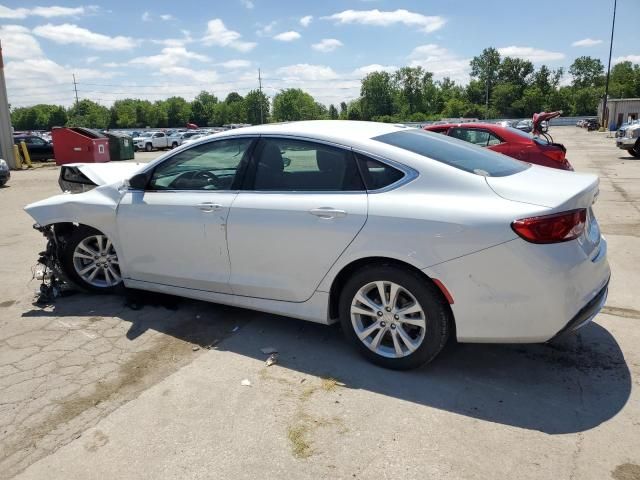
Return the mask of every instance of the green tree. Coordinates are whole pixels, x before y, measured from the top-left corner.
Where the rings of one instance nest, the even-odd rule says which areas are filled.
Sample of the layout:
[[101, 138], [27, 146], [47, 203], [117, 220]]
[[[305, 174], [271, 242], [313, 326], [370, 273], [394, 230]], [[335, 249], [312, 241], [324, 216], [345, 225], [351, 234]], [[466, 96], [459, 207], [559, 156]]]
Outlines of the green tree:
[[333, 120], [334, 120], [339, 118], [339, 114], [337, 109], [332, 103], [329, 107], [328, 112], [329, 118]]
[[340, 103], [340, 109], [339, 118], [345, 120], [343, 119], [347, 119], [348, 110], [348, 106], [346, 102], [344, 102], [344, 101]]
[[255, 125], [269, 122], [269, 101], [266, 95], [259, 90], [252, 90], [245, 96], [244, 100], [247, 124], [248, 123]]
[[486, 105], [490, 100], [493, 87], [496, 81], [501, 61], [499, 52], [495, 48], [491, 47], [489, 48], [485, 48], [480, 55], [473, 58], [470, 63], [471, 71], [471, 77], [478, 80], [483, 85], [485, 94], [484, 96]]
[[497, 74], [498, 82], [503, 83], [508, 83], [519, 86], [522, 89], [527, 86], [530, 75], [534, 72], [534, 68], [532, 62], [518, 58], [506, 57], [500, 63]]
[[610, 77], [610, 82], [609, 93], [613, 98], [636, 97], [640, 96], [640, 65], [633, 65], [632, 62], [625, 61], [615, 65], [611, 70]]
[[172, 127], [181, 127], [189, 123], [191, 114], [191, 105], [183, 97], [173, 96], [164, 101], [167, 114], [167, 126]]
[[124, 128], [137, 126], [137, 106], [138, 100], [130, 99], [125, 99], [121, 100], [116, 100], [111, 108], [111, 124], [119, 128]]
[[573, 78], [572, 86], [579, 88], [598, 87], [604, 85], [604, 67], [600, 60], [598, 59], [587, 56], [581, 56], [576, 59], [569, 68], [569, 72]]
[[67, 125], [72, 126], [86, 127], [90, 128], [105, 129], [109, 126], [111, 116], [109, 109], [97, 103], [87, 99], [83, 99], [69, 109]]
[[202, 90], [194, 99], [191, 103], [191, 120], [199, 126], [207, 126], [213, 113], [213, 108], [218, 102], [217, 97], [213, 94]]
[[362, 119], [368, 120], [375, 116], [390, 115], [393, 113], [393, 90], [391, 77], [389, 73], [384, 71], [376, 71], [368, 74], [362, 79], [360, 92], [361, 98], [361, 113]]
[[291, 88], [282, 91], [274, 96], [273, 101], [273, 117], [275, 121], [289, 121], [308, 120], [316, 118], [316, 103], [312, 96], [300, 89], [295, 88]]

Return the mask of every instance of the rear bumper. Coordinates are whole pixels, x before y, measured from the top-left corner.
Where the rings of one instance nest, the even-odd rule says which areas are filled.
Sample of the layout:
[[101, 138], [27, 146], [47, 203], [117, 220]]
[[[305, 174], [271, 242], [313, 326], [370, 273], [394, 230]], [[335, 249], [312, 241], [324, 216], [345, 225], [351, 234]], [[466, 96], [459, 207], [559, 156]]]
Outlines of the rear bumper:
[[601, 306], [597, 299], [605, 290], [610, 276], [610, 270], [607, 260], [607, 242], [601, 237], [599, 244], [593, 251], [585, 252], [578, 241], [547, 245], [535, 245], [518, 239], [469, 255], [425, 269], [426, 274], [441, 281], [451, 294], [455, 302], [451, 307], [455, 319], [457, 336], [460, 342], [498, 343], [539, 343], [548, 341], [565, 329], [574, 329], [589, 318]]
[[605, 304], [607, 299], [609, 279], [607, 282], [597, 295], [582, 308], [551, 340], [557, 339], [575, 332], [590, 322], [600, 311]]

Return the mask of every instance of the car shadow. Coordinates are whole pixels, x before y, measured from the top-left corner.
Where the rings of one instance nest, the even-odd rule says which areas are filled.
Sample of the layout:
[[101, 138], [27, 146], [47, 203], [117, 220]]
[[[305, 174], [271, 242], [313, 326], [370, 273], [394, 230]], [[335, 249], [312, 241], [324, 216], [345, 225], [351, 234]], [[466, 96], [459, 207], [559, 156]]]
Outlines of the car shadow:
[[[243, 309], [157, 295], [133, 303], [119, 296], [97, 296], [81, 294], [72, 297], [56, 299], [52, 311], [35, 308], [22, 314], [24, 318], [55, 315], [59, 317], [88, 316], [118, 317], [131, 324], [126, 336], [132, 340], [150, 328], [208, 349], [220, 340], [220, 324], [237, 325], [233, 333], [214, 348], [265, 361], [261, 348], [274, 346], [279, 352], [278, 365], [310, 375], [336, 378], [347, 388], [364, 390], [478, 419], [551, 434], [575, 433], [591, 429], [612, 418], [624, 407], [631, 393], [631, 376], [623, 354], [613, 336], [601, 326], [594, 322], [557, 344], [519, 345], [455, 344], [448, 346], [433, 363], [412, 371], [392, 371], [377, 367], [364, 360], [344, 339], [338, 326], [326, 326]], [[176, 310], [176, 315], [167, 315], [159, 309]]]

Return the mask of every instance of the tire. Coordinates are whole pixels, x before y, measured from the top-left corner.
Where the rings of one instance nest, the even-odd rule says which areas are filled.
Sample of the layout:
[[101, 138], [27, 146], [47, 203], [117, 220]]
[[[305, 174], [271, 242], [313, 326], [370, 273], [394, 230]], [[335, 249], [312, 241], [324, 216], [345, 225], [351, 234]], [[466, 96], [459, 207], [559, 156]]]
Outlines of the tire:
[[152, 144], [148, 143], [145, 146], [145, 151], [147, 152], [151, 152], [153, 147], [152, 148]]
[[[345, 285], [341, 293], [339, 305], [340, 321], [346, 337], [369, 361], [386, 368], [401, 370], [416, 368], [433, 360], [440, 352], [447, 342], [453, 323], [452, 315], [449, 307], [438, 288], [416, 272], [394, 265], [377, 265], [363, 268], [352, 275]], [[383, 284], [386, 298], [391, 296], [393, 285], [397, 285], [397, 302], [385, 301], [389, 311], [380, 303], [379, 284]], [[401, 310], [414, 310], [419, 307], [420, 312], [406, 314], [405, 319], [410, 324], [402, 321]], [[355, 298], [364, 298], [359, 294], [364, 294], [370, 307]], [[365, 335], [369, 329], [370, 334], [361, 340], [359, 336]], [[356, 313], [358, 310], [367, 314]], [[378, 346], [374, 348], [377, 339]]]
[[173, 142], [171, 146], [171, 149], [174, 149], [178, 147], [178, 143], [177, 142]]
[[[113, 246], [106, 235], [95, 229], [81, 225], [67, 238], [61, 253], [61, 263], [68, 278], [82, 289], [97, 293], [113, 293], [122, 289], [122, 279], [119, 267], [117, 255]], [[93, 263], [94, 269], [89, 268]]]
[[638, 140], [635, 145], [633, 149], [628, 150], [631, 155], [637, 158], [640, 158], [640, 140]]

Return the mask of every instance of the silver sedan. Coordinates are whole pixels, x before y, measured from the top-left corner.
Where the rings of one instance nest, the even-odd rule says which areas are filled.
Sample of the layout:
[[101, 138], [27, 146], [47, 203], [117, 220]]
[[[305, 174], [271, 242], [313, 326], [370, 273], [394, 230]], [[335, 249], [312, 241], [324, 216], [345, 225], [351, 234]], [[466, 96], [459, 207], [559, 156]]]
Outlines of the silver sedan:
[[280, 314], [326, 324], [340, 321], [348, 339], [370, 360], [389, 368], [412, 368], [434, 359], [452, 335], [460, 342], [544, 342], [584, 325], [597, 313], [605, 301], [609, 276], [605, 245], [591, 207], [598, 194], [598, 177], [530, 165], [455, 139], [407, 127], [377, 123], [336, 121], [314, 121], [249, 127], [212, 135], [166, 153], [150, 164], [83, 164], [63, 166], [59, 183], [68, 192], [25, 207], [52, 244], [57, 274], [92, 292], [113, 292], [126, 286]]

